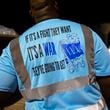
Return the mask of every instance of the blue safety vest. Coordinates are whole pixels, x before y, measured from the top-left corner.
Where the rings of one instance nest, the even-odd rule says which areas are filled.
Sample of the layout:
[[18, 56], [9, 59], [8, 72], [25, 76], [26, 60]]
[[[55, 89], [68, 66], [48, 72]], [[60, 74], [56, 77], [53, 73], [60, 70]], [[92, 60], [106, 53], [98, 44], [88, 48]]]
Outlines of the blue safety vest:
[[[17, 74], [19, 77], [22, 83], [23, 88], [21, 89], [20, 90], [21, 93], [28, 103], [29, 101], [30, 103], [35, 101], [38, 102], [38, 105], [41, 105], [45, 103], [44, 110], [48, 110], [46, 109], [52, 110], [62, 110], [70, 108], [68, 107], [66, 107], [72, 105], [72, 102], [74, 106], [70, 106], [71, 110], [78, 108], [79, 108], [97, 103], [102, 97], [99, 92], [100, 92], [99, 87], [98, 89], [97, 83], [95, 79], [95, 74], [93, 70], [94, 66], [94, 54], [93, 39], [91, 31], [87, 26], [81, 24], [82, 31], [84, 35], [85, 40], [85, 44], [86, 50], [85, 50], [88, 69], [88, 73], [84, 73], [86, 74], [79, 77], [79, 76], [75, 78], [66, 78], [66, 80], [62, 80], [46, 84], [44, 84], [40, 86], [33, 87], [31, 83], [32, 83], [31, 78], [31, 73], [28, 73], [28, 71], [25, 65], [21, 52], [19, 42], [19, 38], [17, 38], [11, 41], [10, 46], [11, 53], [13, 61]], [[73, 60], [76, 56], [75, 56], [73, 51], [72, 50], [73, 47], [75, 51], [77, 51], [77, 56], [79, 56], [84, 53], [83, 52], [81, 49], [77, 50], [79, 43], [77, 42], [76, 44], [70, 43], [69, 44], [64, 41], [61, 45], [65, 54], [66, 58], [65, 59], [58, 62], [54, 62], [45, 64], [42, 66], [42, 65], [36, 67], [38, 72], [36, 74], [37, 77], [39, 77], [38, 79], [40, 82], [41, 78], [40, 80], [39, 74], [40, 73], [52, 72], [50, 71], [55, 70], [62, 70], [65, 68], [65, 64], [69, 64], [69, 60]], [[53, 43], [49, 41], [48, 46], [53, 47], [50, 52], [51, 54], [55, 54], [56, 52], [52, 49], [55, 48]], [[82, 95], [77, 92], [82, 90], [79, 89], [86, 89], [84, 90], [88, 92], [87, 93], [86, 95], [84, 92], [85, 96], [80, 96]], [[88, 97], [89, 95], [95, 98], [96, 100], [96, 102], [92, 101], [92, 97], [90, 100]], [[62, 100], [64, 99], [64, 103], [57, 99], [56, 97], [60, 96]], [[41, 56], [43, 56], [43, 52], [39, 51]], [[92, 91], [92, 89], [96, 91], [96, 93], [91, 93]], [[74, 91], [75, 91], [74, 94], [76, 94], [73, 98], [72, 93]], [[37, 53], [35, 49], [36, 47], [35, 45], [34, 47], [33, 46], [34, 50]], [[65, 95], [69, 96], [69, 99], [67, 98], [63, 98], [67, 96]], [[45, 35], [49, 34], [50, 33], [45, 33]], [[53, 33], [55, 34], [59, 33], [57, 32]], [[90, 92], [89, 89], [88, 89], [90, 86]], [[50, 104], [50, 103], [54, 103], [55, 104]], [[69, 31], [67, 30], [65, 29], [65, 31]], [[40, 50], [40, 46], [39, 44], [39, 48]], [[36, 53], [36, 57], [38, 57], [37, 55]], [[57, 102], [55, 101], [53, 100], [57, 100]], [[48, 50], [49, 49], [45, 50], [48, 51]], [[53, 79], [55, 77], [54, 75]], [[76, 96], [79, 95], [79, 99], [78, 96]], [[98, 97], [95, 96], [99, 95], [98, 96]], [[87, 86], [88, 88], [85, 87]], [[86, 97], [87, 94], [87, 98]], [[79, 102], [79, 106], [78, 104]], [[61, 107], [60, 105], [61, 103]], [[58, 104], [58, 108], [57, 106]]]

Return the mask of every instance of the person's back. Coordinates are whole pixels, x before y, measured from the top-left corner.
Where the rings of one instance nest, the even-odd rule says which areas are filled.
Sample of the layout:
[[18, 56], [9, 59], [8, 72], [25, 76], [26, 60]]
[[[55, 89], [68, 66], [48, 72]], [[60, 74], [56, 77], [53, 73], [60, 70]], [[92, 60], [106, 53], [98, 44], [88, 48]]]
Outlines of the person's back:
[[[49, 0], [46, 3], [45, 0], [33, 0], [32, 3], [35, 2], [34, 6], [30, 5], [36, 10], [32, 10], [32, 14], [35, 18], [36, 24], [21, 35], [18, 39], [14, 39], [4, 51], [0, 59], [0, 72], [2, 72], [2, 67], [4, 60], [8, 66], [8, 70], [3, 69], [4, 73], [10, 78], [10, 83], [5, 85], [4, 83], [0, 85], [0, 91], [7, 91], [12, 92], [16, 89], [18, 81], [19, 88], [22, 94], [26, 100], [26, 105], [25, 109], [28, 110], [103, 110], [101, 109], [107, 110], [106, 105], [103, 100], [103, 96], [101, 95], [100, 90], [95, 79], [95, 75], [98, 76], [105, 76], [109, 75], [110, 71], [110, 56], [105, 45], [104, 44], [97, 34], [88, 27], [82, 24], [79, 24], [72, 21], [59, 19], [56, 11], [52, 8], [44, 7], [45, 3], [46, 5], [52, 1], [54, 2], [54, 0]], [[38, 13], [38, 9], [47, 11], [45, 10], [49, 9], [49, 13], [42, 14]], [[35, 8], [35, 7], [38, 2], [45, 2], [44, 5], [38, 5], [45, 8], [43, 9], [39, 7]], [[106, 60], [102, 60], [106, 57], [109, 58]], [[14, 81], [15, 85], [11, 85]], [[38, 14], [40, 16], [34, 16]], [[50, 14], [50, 9], [52, 9]], [[4, 68], [7, 66], [5, 64]], [[15, 79], [17, 75], [17, 80]], [[1, 74], [0, 79], [2, 75]]]
[[[29, 108], [32, 109], [38, 109], [37, 107], [48, 110], [50, 109], [54, 110], [58, 109], [59, 110], [67, 109], [67, 110], [71, 109], [75, 110], [81, 107], [81, 108], [87, 106], [96, 104], [101, 98], [102, 97], [97, 86], [95, 85], [96, 81], [92, 82], [89, 86], [88, 77], [90, 73], [91, 75], [90, 71], [94, 72], [96, 71], [88, 70], [88, 65], [86, 60], [86, 56], [84, 36], [81, 26], [81, 25], [70, 21], [58, 19], [50, 19], [37, 24], [31, 28], [22, 35], [19, 39], [21, 51], [22, 55], [23, 55], [24, 63], [28, 72], [30, 78], [31, 86], [34, 91], [36, 91], [35, 96], [36, 94], [38, 98], [37, 100], [33, 94], [34, 99], [30, 102], [26, 102], [28, 110]], [[97, 65], [94, 66], [97, 67]], [[93, 87], [96, 86], [95, 88]]]

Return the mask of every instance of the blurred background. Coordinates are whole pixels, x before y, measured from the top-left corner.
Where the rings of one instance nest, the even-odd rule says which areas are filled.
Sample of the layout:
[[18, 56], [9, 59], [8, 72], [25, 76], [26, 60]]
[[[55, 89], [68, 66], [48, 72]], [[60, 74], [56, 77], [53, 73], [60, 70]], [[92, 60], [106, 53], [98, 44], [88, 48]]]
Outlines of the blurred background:
[[[110, 14], [109, 3], [106, 1], [95, 1], [91, 0], [87, 1], [76, 0], [57, 0], [59, 4], [60, 9], [60, 13], [63, 18], [66, 18], [76, 22], [82, 23], [90, 27], [99, 34], [103, 41], [104, 41], [108, 48], [110, 47]], [[6, 45], [7, 45], [10, 40], [14, 38], [23, 33], [23, 32], [34, 24], [29, 14], [29, 1], [27, 0], [0, 0], [0, 25], [1, 27], [4, 26], [7, 28], [12, 29], [8, 31], [12, 34], [14, 33], [14, 35], [11, 35], [7, 34], [3, 35], [1, 32], [0, 36], [0, 54], [2, 50]], [[22, 97], [20, 96], [18, 92], [17, 91], [12, 99], [12, 102], [5, 107], [2, 108], [2, 110], [24, 110], [24, 101]], [[105, 97], [107, 97], [107, 99], [108, 105], [110, 106], [110, 97], [110, 91], [109, 91], [107, 86], [104, 86], [107, 84], [103, 84], [110, 80], [107, 80], [102, 83], [104, 81], [100, 81], [100, 82], [102, 86], [102, 90]], [[14, 104], [12, 103], [17, 102]]]
[[[102, 23], [106, 23], [110, 22], [110, 16], [109, 7], [109, 3], [106, 1], [99, 1], [101, 2], [90, 0], [86, 1], [82, 0], [57, 0], [59, 4], [60, 8], [60, 11], [62, 16], [72, 20], [86, 24], [94, 28], [95, 25]], [[32, 25], [33, 24], [31, 18], [29, 14], [29, 0], [0, 0], [0, 24], [2, 24], [9, 27], [13, 28], [20, 34], [26, 29]]]
[[[61, 16], [67, 18], [71, 20], [85, 24], [89, 26], [100, 34], [102, 38], [107, 45], [108, 47], [109, 38], [107, 38], [108, 34], [108, 31], [110, 27], [108, 24], [109, 22], [110, 24], [110, 19], [109, 4], [106, 0], [104, 1], [96, 1], [90, 0], [86, 1], [82, 0], [57, 0], [59, 5], [60, 9]], [[4, 25], [10, 28], [16, 29], [15, 30], [16, 32], [20, 34], [26, 30], [28, 28], [33, 25], [33, 22], [29, 14], [29, 0], [0, 0], [0, 25]], [[105, 30], [107, 30], [106, 32], [105, 34]], [[107, 25], [104, 24], [106, 23]], [[105, 28], [107, 29], [104, 29]], [[104, 37], [105, 36], [107, 37]]]

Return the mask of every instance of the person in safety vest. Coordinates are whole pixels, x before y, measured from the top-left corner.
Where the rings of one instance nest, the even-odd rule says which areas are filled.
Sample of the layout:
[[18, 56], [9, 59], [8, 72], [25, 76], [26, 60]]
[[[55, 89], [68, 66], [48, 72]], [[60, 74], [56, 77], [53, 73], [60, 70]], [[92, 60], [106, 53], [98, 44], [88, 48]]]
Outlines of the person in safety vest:
[[11, 93], [15, 91], [18, 86], [20, 91], [25, 100], [25, 110], [108, 110], [99, 86], [96, 80], [96, 76], [106, 76], [110, 75], [110, 55], [106, 46], [96, 32], [93, 31], [90, 27], [68, 20], [59, 18], [58, 11], [57, 2], [54, 0], [30, 0], [30, 7], [32, 16], [35, 20], [36, 24], [27, 30], [21, 35], [17, 38], [11, 41], [8, 46], [4, 49], [2, 54], [0, 58], [0, 90], [2, 94], [0, 100], [1, 101], [6, 98], [6, 94]]

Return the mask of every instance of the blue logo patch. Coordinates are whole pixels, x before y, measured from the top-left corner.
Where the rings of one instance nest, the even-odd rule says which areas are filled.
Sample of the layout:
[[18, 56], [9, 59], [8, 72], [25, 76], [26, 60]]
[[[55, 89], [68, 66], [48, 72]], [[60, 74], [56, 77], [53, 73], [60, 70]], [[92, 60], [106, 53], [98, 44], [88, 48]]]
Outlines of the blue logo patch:
[[62, 44], [61, 43], [62, 49], [63, 47], [64, 52], [69, 59], [72, 60], [78, 57], [83, 54], [84, 54], [83, 50], [81, 49], [80, 42], [79, 41], [74, 43], [70, 43], [66, 44], [68, 43]]

